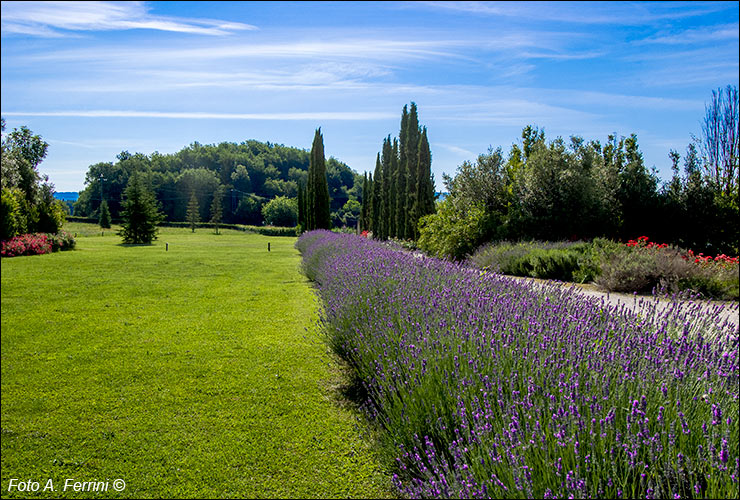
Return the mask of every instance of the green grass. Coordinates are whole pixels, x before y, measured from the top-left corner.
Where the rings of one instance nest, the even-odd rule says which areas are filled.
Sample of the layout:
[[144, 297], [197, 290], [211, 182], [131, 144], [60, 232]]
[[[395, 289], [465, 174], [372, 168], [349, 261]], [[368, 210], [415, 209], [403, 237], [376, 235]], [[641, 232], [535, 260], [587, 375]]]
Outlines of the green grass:
[[[2, 497], [28, 497], [29, 493], [7, 492], [10, 478], [45, 482], [51, 478], [57, 491], [30, 494], [34, 497], [388, 497], [390, 490], [389, 479], [355, 408], [341, 399], [342, 369], [319, 338], [315, 326], [318, 302], [299, 268], [299, 254], [293, 247], [296, 238], [275, 238], [227, 230], [216, 236], [209, 230], [163, 228], [152, 246], [122, 246], [113, 231], [75, 222], [64, 229], [78, 234], [76, 251], [2, 259]], [[122, 493], [61, 492], [66, 478], [82, 481], [125, 480], [127, 487]]]

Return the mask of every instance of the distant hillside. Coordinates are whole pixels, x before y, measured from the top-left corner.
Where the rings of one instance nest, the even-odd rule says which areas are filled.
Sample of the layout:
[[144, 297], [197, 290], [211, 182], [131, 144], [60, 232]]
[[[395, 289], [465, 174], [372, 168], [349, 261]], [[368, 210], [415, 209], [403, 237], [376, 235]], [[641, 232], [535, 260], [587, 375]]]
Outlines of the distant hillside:
[[[124, 151], [118, 155], [115, 162], [103, 162], [88, 166], [85, 183], [87, 187], [81, 192], [75, 206], [75, 215], [96, 217], [101, 201], [101, 191], [114, 219], [120, 216], [122, 194], [133, 171], [145, 172], [168, 221], [185, 221], [189, 200], [195, 194], [200, 212], [200, 220], [206, 221], [211, 218], [210, 212], [214, 194], [219, 193], [222, 198], [223, 222], [260, 225], [263, 221], [261, 209], [267, 201], [278, 196], [296, 197], [299, 185], [306, 183], [309, 160], [309, 151], [282, 145], [249, 140], [241, 143], [224, 142], [217, 145], [203, 145], [196, 142], [178, 152], [171, 154], [154, 153], [149, 155]], [[362, 201], [362, 178], [341, 161], [330, 156], [326, 162], [332, 213], [341, 215], [348, 200]]]
[[54, 198], [64, 201], [69, 201], [74, 202], [78, 200], [79, 194], [78, 192], [58, 192], [54, 193]]

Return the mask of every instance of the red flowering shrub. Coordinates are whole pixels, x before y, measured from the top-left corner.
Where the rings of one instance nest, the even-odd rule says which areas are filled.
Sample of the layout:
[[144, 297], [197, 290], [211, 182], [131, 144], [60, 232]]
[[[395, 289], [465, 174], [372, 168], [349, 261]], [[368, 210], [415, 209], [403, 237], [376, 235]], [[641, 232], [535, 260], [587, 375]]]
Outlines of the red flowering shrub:
[[[715, 262], [720, 264], [737, 265], [740, 259], [739, 257], [731, 257], [724, 254], [721, 254], [714, 257], [706, 256], [702, 253], [695, 255], [692, 250], [688, 250], [685, 256], [683, 256], [684, 260], [693, 261], [693, 262], [702, 264]], [[652, 248], [659, 249], [667, 248], [669, 245], [664, 243], [660, 244], [654, 242], [650, 242], [648, 236], [641, 236], [634, 240], [629, 240], [625, 245], [629, 247], [652, 249]]]
[[701, 253], [697, 255], [692, 251], [653, 242], [646, 236], [641, 236], [626, 243], [626, 252], [617, 252], [609, 257], [608, 261], [602, 268], [602, 275], [595, 281], [606, 289], [617, 291], [646, 291], [655, 287], [668, 291], [693, 290], [706, 296], [723, 299], [737, 299], [740, 293], [738, 277], [738, 257], [732, 257], [722, 254], [715, 257], [705, 256]]
[[20, 235], [1, 243], [0, 256], [5, 257], [11, 257], [27, 255], [39, 255], [61, 250], [69, 250], [74, 248], [76, 243], [73, 237], [67, 232], [61, 231], [60, 233], [52, 234], [37, 233]]
[[38, 233], [33, 234], [26, 234], [14, 237], [7, 241], [3, 241], [0, 253], [1, 257], [12, 257], [24, 255], [38, 255], [52, 252], [52, 246], [46, 234]]

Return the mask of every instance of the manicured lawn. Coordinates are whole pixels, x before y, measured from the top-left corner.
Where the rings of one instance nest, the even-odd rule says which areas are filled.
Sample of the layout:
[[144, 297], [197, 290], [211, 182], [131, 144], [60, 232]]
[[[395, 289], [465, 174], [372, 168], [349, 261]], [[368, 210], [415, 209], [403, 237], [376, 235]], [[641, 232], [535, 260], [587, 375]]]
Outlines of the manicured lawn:
[[[46, 255], [2, 259], [2, 497], [28, 497], [29, 493], [7, 492], [10, 479], [53, 481], [56, 491], [30, 494], [34, 497], [372, 497], [389, 495], [390, 483], [354, 408], [342, 401], [336, 387], [342, 383], [341, 370], [316, 333], [317, 300], [299, 268], [300, 258], [292, 239], [225, 231], [215, 236], [210, 230], [164, 229], [153, 246], [125, 247], [109, 229], [103, 237], [95, 225], [71, 224], [65, 229], [78, 235], [77, 250]], [[103, 493], [60, 491], [68, 477], [77, 481], [110, 481], [109, 491]], [[112, 481], [119, 478], [127, 483], [122, 494], [113, 490]]]

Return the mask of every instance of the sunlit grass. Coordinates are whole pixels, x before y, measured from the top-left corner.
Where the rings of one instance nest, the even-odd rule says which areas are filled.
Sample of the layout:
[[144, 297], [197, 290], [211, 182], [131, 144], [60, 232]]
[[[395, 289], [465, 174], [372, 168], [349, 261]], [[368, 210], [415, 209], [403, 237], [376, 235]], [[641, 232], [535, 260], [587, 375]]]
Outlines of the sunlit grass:
[[208, 230], [163, 228], [152, 246], [123, 246], [113, 230], [102, 230], [93, 224], [70, 224], [64, 229], [78, 234], [76, 251], [2, 260], [2, 497], [29, 495], [8, 490], [9, 479], [53, 481], [57, 491], [33, 495], [91, 497], [95, 494], [60, 491], [67, 477], [80, 481], [126, 480], [124, 492], [106, 491], [102, 497], [367, 497], [388, 496], [388, 480], [362, 431], [351, 405], [340, 405], [335, 387], [342, 380], [335, 360], [315, 338], [316, 300], [300, 269], [294, 238], [277, 238], [225, 230], [219, 236]]

